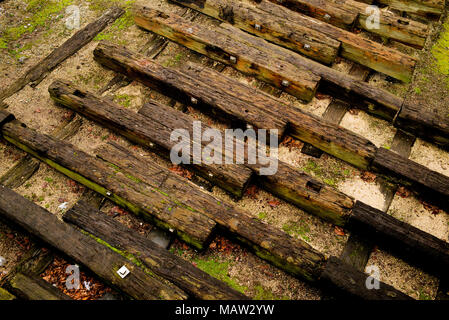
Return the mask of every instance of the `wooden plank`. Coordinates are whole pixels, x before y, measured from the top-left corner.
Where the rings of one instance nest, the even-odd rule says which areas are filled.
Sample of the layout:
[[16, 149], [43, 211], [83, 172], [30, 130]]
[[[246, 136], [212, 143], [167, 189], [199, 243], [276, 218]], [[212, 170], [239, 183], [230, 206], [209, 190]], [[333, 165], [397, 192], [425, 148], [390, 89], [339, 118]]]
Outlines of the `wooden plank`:
[[418, 48], [423, 48], [429, 32], [429, 27], [425, 24], [416, 21], [405, 17], [399, 16], [389, 11], [385, 11], [383, 10], [379, 11], [379, 26], [375, 28], [368, 26], [366, 21], [369, 21], [372, 12], [366, 9], [370, 6], [369, 5], [352, 0], [332, 0], [335, 1], [339, 1], [342, 5], [358, 9], [359, 14], [357, 26], [367, 31], [385, 38], [395, 40], [403, 43], [412, 45]]
[[61, 291], [57, 288], [53, 286], [49, 283], [38, 277], [31, 277], [22, 273], [18, 273], [10, 280], [9, 284], [14, 290], [20, 298], [30, 300], [73, 300]]
[[440, 15], [443, 13], [445, 5], [445, 0], [378, 0], [379, 3], [387, 5], [391, 8], [396, 10], [403, 11], [410, 13], [421, 15], [431, 14]]
[[[97, 60], [116, 71], [121, 72], [185, 103], [191, 100], [192, 96], [195, 100], [195, 106], [203, 110], [217, 110], [219, 114], [224, 114], [243, 123], [247, 123], [257, 128], [278, 129], [280, 137], [284, 133], [285, 124], [289, 121], [291, 135], [299, 139], [309, 143], [337, 157], [363, 168], [367, 167], [375, 153], [375, 146], [365, 139], [343, 128], [321, 121], [316, 117], [286, 105], [279, 100], [210, 69], [192, 64], [182, 71], [164, 67], [139, 55], [113, 45], [100, 43], [94, 52]], [[210, 79], [215, 79], [211, 83]]]
[[[350, 107], [350, 104], [342, 100], [333, 98], [331, 102], [326, 109], [322, 116], [325, 120], [335, 124], [339, 124]], [[349, 75], [360, 80], [365, 81], [370, 73], [369, 69], [366, 68], [358, 64], [352, 64], [352, 65], [349, 71]], [[309, 144], [304, 144], [302, 149], [302, 153], [318, 158], [321, 157], [323, 152]]]
[[[266, 53], [272, 56], [276, 56], [297, 66], [303, 67], [321, 76], [320, 90], [327, 92], [335, 97], [343, 99], [362, 109], [371, 114], [388, 120], [392, 120], [399, 110], [403, 102], [402, 99], [384, 90], [378, 88], [344, 73], [328, 67], [314, 61], [308, 59], [292, 51], [269, 43], [270, 47], [270, 51]], [[228, 30], [230, 35], [249, 46], [254, 46], [261, 47], [261, 44], [265, 44], [264, 40], [246, 33], [228, 24], [222, 24], [221, 27]]]
[[[358, 16], [357, 11], [345, 6], [342, 6], [326, 0], [269, 0], [272, 2], [286, 7], [294, 11], [300, 12], [304, 14], [326, 22], [341, 28], [349, 29], [353, 26]], [[258, 2], [258, 0], [253, 1]]]
[[[245, 158], [245, 165], [252, 170], [258, 175], [257, 182], [267, 190], [277, 195], [281, 198], [294, 204], [336, 225], [343, 225], [346, 218], [353, 204], [352, 198], [348, 197], [328, 186], [321, 183], [304, 173], [297, 170], [281, 161], [278, 162], [278, 167], [276, 173], [272, 175], [263, 176], [258, 173], [260, 169], [259, 165], [250, 165]], [[192, 127], [193, 119], [190, 117], [180, 112], [171, 112], [178, 119], [182, 119], [186, 123], [178, 127], [188, 130]], [[143, 106], [139, 112], [144, 115], [151, 116], [157, 115], [157, 106], [150, 104]], [[125, 159], [128, 155], [115, 150], [108, 153], [116, 156], [115, 161], [118, 161], [117, 157], [121, 157]], [[163, 114], [168, 114], [170, 110], [165, 110]], [[204, 126], [204, 130], [208, 130], [209, 126]]]
[[4, 289], [2, 288], [0, 288], [0, 301], [15, 300], [16, 298], [16, 297]]
[[[38, 170], [40, 165], [40, 161], [28, 155], [24, 157], [2, 176], [0, 178], [0, 183], [10, 188], [16, 188], [20, 187], [24, 183]], [[71, 137], [78, 132], [79, 128], [81, 127], [82, 121], [80, 117], [75, 118], [71, 117], [66, 120], [57, 128], [52, 132], [52, 135], [59, 139], [65, 140]]]
[[[215, 28], [202, 26], [190, 22], [177, 15], [145, 7], [136, 6], [134, 20], [138, 26], [158, 34], [198, 52], [230, 66], [242, 72], [267, 82], [306, 101], [310, 101], [313, 97], [321, 78], [302, 67], [293, 65], [286, 61], [269, 55], [260, 48], [247, 46], [220, 32]], [[284, 81], [288, 81], [289, 86], [283, 86]], [[265, 45], [270, 45], [267, 41]]]
[[431, 170], [426, 167], [386, 149], [382, 148], [379, 148], [372, 164], [372, 170], [386, 176], [396, 182], [404, 185], [410, 188], [445, 210], [449, 210], [449, 177]]
[[[74, 228], [62, 222], [54, 215], [4, 186], [0, 186], [0, 212], [1, 216], [18, 225], [41, 239], [53, 247], [63, 252], [76, 261], [85, 266], [107, 282], [136, 299], [171, 299], [178, 300], [187, 298], [186, 294], [174, 285], [161, 282], [159, 278], [144, 271], [119, 254], [113, 251], [89, 236], [83, 234]], [[124, 278], [119, 277], [117, 272], [124, 264], [131, 272]]]
[[98, 157], [115, 165], [125, 172], [131, 172], [139, 179], [157, 184], [159, 189], [182, 202], [193, 208], [208, 208], [203, 212], [218, 223], [221, 230], [250, 248], [259, 257], [292, 274], [313, 281], [320, 272], [324, 257], [318, 252], [304, 242], [293, 238], [280, 230], [257, 219], [230, 204], [226, 203], [206, 192], [196, 185], [169, 170], [163, 170], [150, 159], [140, 157], [126, 151], [114, 144], [109, 144], [95, 151]]
[[234, 2], [226, 0], [175, 0], [175, 2], [193, 9], [220, 20], [228, 22], [241, 29], [277, 44], [298, 52], [317, 61], [327, 64], [333, 63], [338, 53], [340, 46], [340, 42], [300, 24], [289, 22], [287, 29], [285, 19], [267, 14], [266, 12], [259, 10], [249, 3], [243, 2]]
[[399, 113], [395, 120], [394, 125], [399, 128], [411, 134], [422, 138], [425, 140], [432, 142], [449, 151], [449, 121], [447, 117], [440, 116], [432, 112], [423, 112], [422, 108], [417, 104], [406, 102]]
[[125, 207], [132, 212], [167, 230], [176, 230], [176, 234], [185, 241], [200, 249], [204, 247], [215, 227], [215, 222], [199, 212], [187, 206], [178, 199], [171, 199], [157, 189], [136, 179], [131, 175], [126, 175], [100, 160], [93, 157], [65, 142], [57, 140], [51, 137], [23, 127], [16, 121], [3, 126], [3, 138], [56, 169], [70, 178], [96, 191], [116, 203]]
[[[123, 135], [132, 141], [153, 149], [158, 145], [160, 151], [169, 159], [172, 148], [178, 143], [170, 138], [174, 130], [181, 128], [187, 129], [189, 133], [193, 131], [193, 123], [189, 123], [190, 127], [177, 116], [181, 113], [172, 108], [153, 102], [154, 106], [151, 117], [141, 115], [126, 109], [111, 101], [83, 90], [67, 81], [56, 80], [49, 87], [50, 96], [56, 101], [68, 107], [91, 120], [95, 121], [110, 129]], [[202, 176], [238, 197], [242, 196], [245, 188], [252, 174], [250, 170], [242, 166], [210, 164], [203, 163], [190, 166]], [[197, 142], [189, 137], [191, 151]], [[190, 155], [187, 161], [194, 163], [193, 154]], [[225, 155], [219, 154], [221, 159], [225, 164]]]
[[280, 161], [279, 160], [277, 174], [266, 176], [259, 176], [257, 180], [265, 189], [285, 200], [292, 203], [305, 210], [333, 224], [343, 226], [346, 222], [349, 216], [354, 203], [353, 199], [322, 183], [302, 172]]
[[[305, 25], [313, 29], [341, 42], [341, 50], [340, 55], [345, 58], [370, 68], [376, 71], [381, 72], [399, 80], [410, 83], [417, 60], [412, 57], [396, 50], [392, 49], [348, 31], [329, 24], [290, 10], [281, 6], [272, 3], [267, 0], [262, 0], [254, 6], [273, 15], [285, 18], [296, 23]], [[252, 0], [242, 0], [246, 2]]]
[[94, 51], [95, 59], [105, 66], [135, 79], [156, 90], [164, 93], [183, 103], [193, 105], [204, 110], [216, 109], [218, 117], [225, 115], [229, 119], [230, 115], [234, 121], [239, 121], [243, 124], [249, 123], [257, 128], [279, 129], [279, 135], [283, 134], [287, 122], [271, 111], [272, 107], [263, 109], [259, 106], [255, 106], [252, 100], [243, 100], [241, 94], [258, 92], [256, 90], [241, 92], [234, 92], [232, 95], [217, 89], [226, 84], [218, 82], [222, 79], [226, 80], [225, 76], [221, 75], [215, 79], [206, 78], [197, 73], [189, 73], [165, 67], [143, 56], [111, 44], [100, 43]]
[[89, 24], [84, 28], [78, 31], [70, 38], [46, 57], [34, 66], [27, 70], [22, 77], [17, 80], [2, 92], [0, 92], [0, 102], [19, 91], [31, 82], [33, 86], [37, 86], [51, 71], [68, 58], [74, 54], [88, 43], [99, 33], [111, 23], [121, 16], [125, 10], [115, 7], [108, 10], [99, 18], [95, 21]]
[[153, 272], [159, 276], [168, 280], [173, 283], [196, 299], [219, 300], [236, 300], [247, 299], [246, 296], [238, 292], [231, 288], [223, 282], [216, 279], [197, 268], [190, 263], [160, 247], [155, 243], [125, 226], [108, 216], [94, 209], [84, 202], [80, 200], [72, 209], [65, 213], [63, 217], [64, 221], [71, 223], [90, 233], [106, 242], [111, 246], [135, 256]]
[[344, 263], [337, 258], [333, 257], [328, 259], [325, 270], [321, 277], [322, 282], [334, 289], [335, 287], [339, 293], [342, 292], [348, 295], [352, 298], [356, 297], [368, 300], [410, 300], [411, 298], [391, 286], [381, 282], [379, 289], [367, 289], [366, 282], [368, 275], [355, 269], [349, 265]]
[[361, 202], [357, 201], [352, 211], [352, 214], [347, 227], [365, 238], [373, 239], [376, 243], [413, 263], [439, 275], [444, 275], [449, 265], [449, 243], [433, 236], [404, 222], [400, 221], [389, 215], [381, 211], [371, 207]]

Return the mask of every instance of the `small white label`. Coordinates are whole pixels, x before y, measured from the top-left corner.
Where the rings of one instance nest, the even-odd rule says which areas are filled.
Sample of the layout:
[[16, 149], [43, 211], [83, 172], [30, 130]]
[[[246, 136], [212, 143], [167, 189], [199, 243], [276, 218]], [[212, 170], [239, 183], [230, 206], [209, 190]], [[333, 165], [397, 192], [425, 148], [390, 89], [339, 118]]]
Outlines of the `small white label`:
[[128, 268], [125, 265], [121, 267], [117, 272], [121, 278], [125, 278], [130, 272]]

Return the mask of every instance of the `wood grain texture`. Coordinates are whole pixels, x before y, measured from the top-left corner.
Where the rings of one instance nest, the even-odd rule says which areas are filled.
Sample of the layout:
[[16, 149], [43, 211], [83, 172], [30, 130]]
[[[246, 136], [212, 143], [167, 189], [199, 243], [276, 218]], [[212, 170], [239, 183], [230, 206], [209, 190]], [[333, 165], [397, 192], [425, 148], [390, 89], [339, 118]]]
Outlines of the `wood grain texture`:
[[119, 205], [124, 206], [132, 212], [146, 219], [164, 229], [176, 231], [177, 235], [192, 245], [200, 249], [205, 245], [214, 229], [216, 223], [201, 213], [185, 206], [182, 201], [170, 198], [155, 188], [136, 179], [132, 175], [126, 175], [100, 160], [93, 157], [74, 147], [70, 144], [22, 127], [20, 123], [14, 122], [3, 127], [3, 137], [8, 141], [76, 181], [96, 191]]
[[115, 165], [125, 172], [132, 172], [135, 177], [144, 181], [158, 184], [158, 189], [192, 208], [204, 208], [203, 213], [218, 223], [222, 231], [249, 247], [254, 253], [263, 259], [294, 275], [313, 281], [320, 272], [324, 257], [305, 242], [293, 238], [279, 229], [264, 223], [232, 205], [224, 202], [210, 194], [191, 182], [168, 170], [163, 170], [150, 159], [140, 157], [124, 149], [116, 144], [110, 143], [96, 151], [98, 157]]
[[404, 185], [410, 188], [436, 204], [446, 210], [449, 208], [449, 177], [431, 170], [426, 167], [406, 158], [401, 156], [396, 153], [383, 148], [379, 148], [372, 165], [372, 170], [386, 176], [396, 182]]
[[329, 37], [306, 26], [289, 22], [287, 27], [286, 20], [269, 14], [254, 7], [252, 4], [244, 2], [236, 2], [225, 0], [208, 0], [204, 1], [200, 0], [196, 1], [188, 0], [175, 0], [176, 3], [189, 7], [212, 17], [229, 23], [245, 31], [253, 34], [272, 42], [300, 53], [314, 60], [327, 64], [333, 63], [338, 53], [340, 46], [340, 42]]
[[10, 280], [9, 284], [20, 298], [28, 300], [73, 300], [66, 295], [60, 290], [44, 280], [38, 277], [33, 277], [26, 275], [22, 273], [18, 273]]
[[[340, 56], [368, 67], [376, 71], [381, 72], [399, 80], [406, 82], [410, 82], [417, 62], [415, 58], [392, 49], [348, 31], [318, 20], [300, 13], [294, 12], [282, 6], [273, 3], [268, 0], [262, 0], [254, 5], [259, 9], [276, 16], [282, 17], [296, 23], [308, 26], [313, 29], [341, 42]], [[242, 0], [246, 2], [252, 0]]]
[[380, 282], [380, 286], [379, 289], [367, 289], [366, 283], [368, 275], [355, 269], [351, 266], [334, 257], [330, 257], [327, 261], [325, 270], [321, 276], [321, 279], [324, 284], [339, 293], [343, 292], [351, 298], [359, 298], [369, 300], [408, 300], [413, 299], [387, 284]]
[[[206, 55], [213, 59], [228, 65], [246, 74], [257, 78], [294, 95], [305, 101], [310, 101], [313, 97], [321, 78], [303, 67], [292, 64], [267, 53], [262, 48], [244, 45], [219, 29], [192, 23], [177, 15], [145, 7], [137, 6], [135, 10], [134, 19], [138, 26], [163, 36], [199, 53]], [[264, 46], [269, 47], [271, 44], [262, 39]], [[289, 86], [282, 86], [283, 81], [288, 81]]]
[[[181, 290], [173, 285], [164, 283], [158, 278], [145, 272], [119, 254], [106, 247], [102, 244], [61, 221], [54, 215], [4, 186], [0, 186], [0, 213], [2, 217], [18, 225], [39, 238], [53, 247], [61, 251], [76, 261], [85, 266], [108, 283], [136, 299], [186, 299], [187, 295]], [[122, 279], [116, 272], [124, 265], [132, 272]]]
[[231, 288], [223, 282], [216, 279], [197, 268], [191, 263], [179, 257], [160, 247], [155, 243], [125, 226], [112, 218], [94, 209], [84, 202], [80, 201], [67, 212], [63, 216], [64, 221], [74, 224], [89, 233], [101, 239], [112, 246], [135, 256], [147, 266], [151, 271], [176, 285], [197, 299], [218, 300], [236, 300], [247, 299], [247, 297]]
[[400, 257], [402, 257], [439, 275], [444, 275], [449, 265], [449, 243], [435, 237], [430, 234], [425, 232], [395, 218], [386, 213], [371, 207], [361, 202], [357, 201], [352, 211], [352, 214], [348, 226], [349, 229], [353, 230], [363, 237], [371, 239], [384, 248], [392, 251]]
[[[154, 102], [147, 104], [152, 111], [146, 116], [130, 111], [111, 101], [84, 90], [67, 81], [57, 80], [49, 86], [50, 96], [56, 101], [91, 120], [95, 121], [117, 133], [121, 134], [134, 142], [152, 149], [156, 146], [166, 158], [170, 158], [171, 151], [178, 141], [171, 141], [171, 134], [178, 129], [186, 129], [191, 134], [184, 137], [190, 141], [190, 151], [196, 146], [203, 147], [202, 143], [198, 144], [193, 138], [193, 121], [186, 123], [183, 119], [183, 114], [167, 106]], [[242, 166], [209, 164], [203, 163], [189, 166], [205, 178], [230, 192], [237, 197], [241, 197], [252, 174], [250, 170]], [[191, 164], [195, 162], [191, 153], [187, 160]], [[223, 164], [227, 159], [224, 154], [219, 154]]]
[[394, 9], [420, 15], [432, 14], [439, 15], [443, 13], [445, 5], [445, 0], [378, 0], [379, 3], [387, 5]]

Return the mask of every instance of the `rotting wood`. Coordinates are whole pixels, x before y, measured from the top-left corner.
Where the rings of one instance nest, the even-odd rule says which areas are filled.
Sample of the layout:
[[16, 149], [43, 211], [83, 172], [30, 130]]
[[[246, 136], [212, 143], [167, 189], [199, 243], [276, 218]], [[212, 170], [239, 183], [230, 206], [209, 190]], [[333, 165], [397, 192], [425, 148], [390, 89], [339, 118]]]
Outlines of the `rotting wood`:
[[15, 296], [4, 289], [2, 288], [0, 288], [0, 301], [15, 300], [16, 298]]
[[218, 300], [230, 300], [247, 299], [246, 296], [238, 292], [231, 288], [223, 282], [216, 279], [197, 268], [190, 263], [160, 247], [155, 243], [104, 214], [99, 212], [91, 207], [83, 201], [79, 201], [74, 207], [64, 214], [63, 219], [79, 227], [85, 231], [101, 239], [106, 242], [111, 246], [135, 256], [147, 266], [151, 271], [173, 283], [197, 299]]
[[[24, 157], [2, 176], [0, 178], [0, 183], [10, 188], [18, 188], [30, 178], [39, 169], [40, 165], [40, 161], [28, 155]], [[59, 139], [65, 140], [73, 136], [79, 129], [81, 127], [82, 121], [80, 117], [71, 117], [65, 120], [64, 120], [62, 124], [52, 132], [53, 136]]]
[[445, 0], [378, 0], [379, 3], [387, 5], [391, 8], [397, 10], [415, 14], [422, 15], [431, 14], [440, 15], [443, 13], [445, 5]]
[[[358, 15], [357, 11], [346, 6], [342, 6], [326, 0], [269, 0], [275, 4], [279, 4], [294, 11], [300, 12], [331, 24], [339, 27], [349, 29], [354, 25], [357, 19]], [[259, 2], [261, 0], [254, 0], [255, 2]]]
[[[262, 0], [255, 4], [256, 7], [272, 15], [281, 17], [295, 23], [305, 25], [313, 29], [341, 42], [340, 56], [347, 59], [368, 67], [376, 71], [381, 72], [399, 80], [410, 83], [417, 60], [410, 56], [402, 53], [394, 49], [389, 48], [378, 43], [362, 37], [356, 34], [329, 24], [290, 10], [284, 7], [274, 4], [267, 0]], [[242, 0], [246, 2], [252, 0]]]
[[367, 31], [385, 38], [394, 40], [420, 48], [423, 48], [426, 40], [429, 33], [429, 29], [428, 25], [418, 22], [408, 18], [397, 15], [389, 11], [386, 11], [379, 9], [379, 23], [378, 27], [371, 27], [367, 24], [373, 11], [368, 10], [369, 5], [353, 0], [333, 0], [353, 8], [357, 8], [359, 14], [357, 26]]
[[74, 54], [93, 39], [100, 32], [124, 13], [124, 10], [120, 8], [112, 8], [107, 11], [99, 18], [95, 21], [89, 24], [84, 28], [78, 31], [70, 38], [41, 61], [34, 66], [27, 70], [23, 76], [14, 82], [2, 92], [0, 92], [0, 102], [18, 92], [28, 84], [32, 82], [31, 86], [36, 86], [54, 69], [61, 63]]
[[[93, 238], [83, 234], [74, 228], [62, 222], [54, 215], [6, 187], [0, 185], [0, 215], [23, 228], [86, 267], [110, 284], [134, 298], [147, 300], [160, 299], [186, 299], [187, 295], [174, 285], [162, 282], [157, 276], [147, 273], [138, 266], [130, 262], [124, 257]], [[116, 273], [122, 266], [126, 266], [130, 272], [126, 277], [122, 278]]]
[[[210, 112], [214, 110], [219, 114], [230, 116], [243, 124], [248, 123], [256, 128], [273, 129], [278, 129], [281, 137], [284, 131], [286, 122], [290, 122], [289, 130], [292, 136], [309, 143], [321, 149], [358, 167], [366, 168], [374, 156], [375, 146], [367, 140], [343, 128], [321, 121], [316, 117], [287, 105], [275, 98], [210, 69], [192, 64], [182, 71], [164, 67], [139, 55], [122, 48], [101, 42], [94, 51], [96, 59], [106, 66], [116, 71], [121, 72], [159, 91], [166, 93], [178, 100], [187, 103], [194, 97], [196, 107]], [[209, 79], [214, 79], [213, 83]]]
[[[66, 81], [56, 80], [49, 88], [50, 95], [56, 101], [68, 107], [86, 117], [101, 124], [106, 127], [125, 136], [132, 141], [153, 149], [157, 146], [168, 159], [172, 149], [178, 142], [170, 140], [173, 131], [179, 128], [187, 129], [189, 133], [193, 131], [193, 126], [187, 127], [183, 121], [170, 113], [174, 109], [157, 104], [154, 109], [152, 117], [147, 117], [121, 107], [111, 101], [82, 90]], [[242, 196], [245, 188], [251, 176], [251, 171], [243, 166], [207, 164], [195, 164], [191, 167], [202, 176], [238, 197]], [[196, 142], [190, 133], [189, 139], [192, 151]], [[191, 154], [186, 161], [194, 164]], [[225, 164], [225, 156], [220, 154], [220, 157]]]
[[431, 170], [426, 167], [406, 158], [384, 148], [379, 148], [372, 164], [372, 170], [386, 176], [387, 179], [391, 179], [395, 182], [405, 185], [439, 206], [443, 209], [448, 210], [449, 208], [449, 177]]
[[402, 257], [439, 275], [443, 275], [447, 272], [449, 265], [449, 243], [397, 219], [388, 214], [357, 201], [352, 211], [351, 217], [348, 223], [348, 229], [352, 230], [365, 238], [373, 239], [376, 243]]
[[[217, 28], [205, 27], [190, 22], [177, 15], [139, 6], [135, 10], [134, 20], [138, 26], [168, 38], [191, 49], [228, 65], [244, 73], [265, 81], [294, 95], [305, 101], [310, 101], [313, 97], [320, 81], [320, 77], [300, 66], [293, 65], [286, 61], [270, 55], [260, 47], [248, 46], [217, 30]], [[265, 46], [270, 46], [271, 44], [263, 40]], [[288, 83], [288, 86], [282, 84]]]
[[[234, 92], [232, 95], [217, 88], [224, 86], [220, 81], [222, 79], [227, 80], [217, 72], [220, 77], [214, 78], [212, 82], [210, 78], [203, 77], [197, 73], [188, 73], [163, 66], [141, 55], [133, 53], [121, 47], [101, 42], [94, 51], [95, 59], [105, 66], [135, 79], [154, 89], [172, 97], [182, 103], [189, 104], [210, 112], [212, 105], [216, 116], [232, 117], [234, 121], [239, 121], [243, 124], [249, 123], [256, 128], [278, 129], [281, 137], [286, 125], [286, 121], [282, 119], [272, 111], [272, 105], [269, 110], [254, 106], [254, 100], [244, 101], [241, 96], [242, 92]], [[253, 95], [257, 90], [251, 90]]]
[[[306, 26], [289, 22], [287, 27], [286, 20], [269, 14], [256, 8], [251, 4], [244, 2], [236, 2], [225, 0], [208, 0], [204, 1], [200, 0], [195, 1], [187, 0], [175, 0], [175, 2], [196, 10], [203, 13], [220, 20], [225, 21], [241, 29], [266, 39], [267, 40], [298, 52], [317, 61], [327, 64], [334, 62], [340, 47], [340, 42], [329, 37]], [[225, 10], [228, 14], [224, 14]]]
[[306, 243], [291, 237], [280, 230], [251, 217], [246, 213], [229, 204], [225, 203], [202, 190], [201, 188], [187, 180], [167, 170], [161, 172], [161, 168], [150, 159], [139, 157], [134, 155], [115, 144], [109, 144], [96, 150], [97, 157], [114, 164], [124, 171], [132, 172], [136, 177], [145, 181], [156, 183], [161, 190], [193, 208], [206, 208], [204, 212], [218, 223], [222, 229], [230, 235], [249, 247], [257, 255], [286, 271], [309, 280], [313, 280], [320, 270], [323, 257]]
[[446, 117], [440, 116], [433, 112], [423, 111], [419, 104], [415, 103], [409, 103], [407, 99], [394, 122], [394, 126], [403, 130], [413, 135], [423, 138], [423, 139], [434, 143], [448, 151], [449, 149], [449, 120], [447, 116]]
[[[339, 99], [333, 98], [331, 102], [326, 109], [322, 116], [323, 119], [332, 123], [339, 125], [344, 116], [349, 109], [350, 108], [350, 104], [346, 102]], [[362, 81], [366, 80], [370, 73], [369, 69], [353, 62], [349, 71], [349, 75]], [[323, 151], [307, 143], [305, 143], [301, 151], [305, 154], [318, 158], [323, 154]]]
[[340, 294], [342, 292], [348, 295], [352, 298], [356, 297], [368, 300], [410, 300], [411, 298], [398, 290], [387, 284], [381, 282], [379, 289], [367, 289], [366, 282], [368, 275], [355, 269], [349, 265], [334, 257], [330, 257], [327, 261], [325, 270], [321, 276], [321, 281], [332, 289], [337, 288]]
[[185, 241], [201, 250], [209, 239], [215, 226], [215, 222], [199, 212], [192, 209], [177, 199], [171, 199], [165, 194], [156, 188], [144, 183], [130, 175], [126, 175], [109, 165], [89, 155], [65, 142], [23, 127], [19, 122], [10, 122], [3, 127], [3, 138], [74, 180], [96, 191], [117, 204], [124, 206], [132, 212], [146, 219], [164, 229], [176, 231], [177, 235]]
[[49, 283], [38, 277], [34, 277], [26, 275], [22, 273], [17, 273], [9, 282], [9, 286], [13, 288], [18, 297], [28, 300], [73, 300], [66, 295], [60, 290]]

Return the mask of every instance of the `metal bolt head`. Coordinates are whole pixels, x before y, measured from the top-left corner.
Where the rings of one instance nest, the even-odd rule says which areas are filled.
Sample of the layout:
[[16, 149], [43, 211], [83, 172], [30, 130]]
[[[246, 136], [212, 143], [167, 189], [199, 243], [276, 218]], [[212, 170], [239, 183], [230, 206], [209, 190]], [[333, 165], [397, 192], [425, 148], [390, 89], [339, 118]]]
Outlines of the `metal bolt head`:
[[304, 44], [304, 49], [306, 50], [310, 50], [311, 48], [312, 47], [308, 44]]
[[191, 103], [193, 104], [197, 104], [198, 102], [198, 100], [196, 98], [192, 97], [191, 98]]
[[330, 15], [326, 13], [324, 16], [325, 21], [326, 20], [330, 20], [331, 16]]
[[281, 82], [282, 86], [287, 87], [291, 84], [290, 83], [288, 80], [282, 80], [282, 84]]
[[230, 62], [234, 64], [237, 63], [237, 58], [234, 56], [230, 56]]
[[261, 25], [259, 24], [255, 24], [254, 27], [256, 30], [260, 31], [261, 29]]
[[108, 191], [109, 192], [106, 192], [107, 197], [108, 196], [111, 196], [112, 194], [112, 193]]
[[209, 178], [210, 177], [213, 177], [213, 174], [212, 173], [208, 173]]

